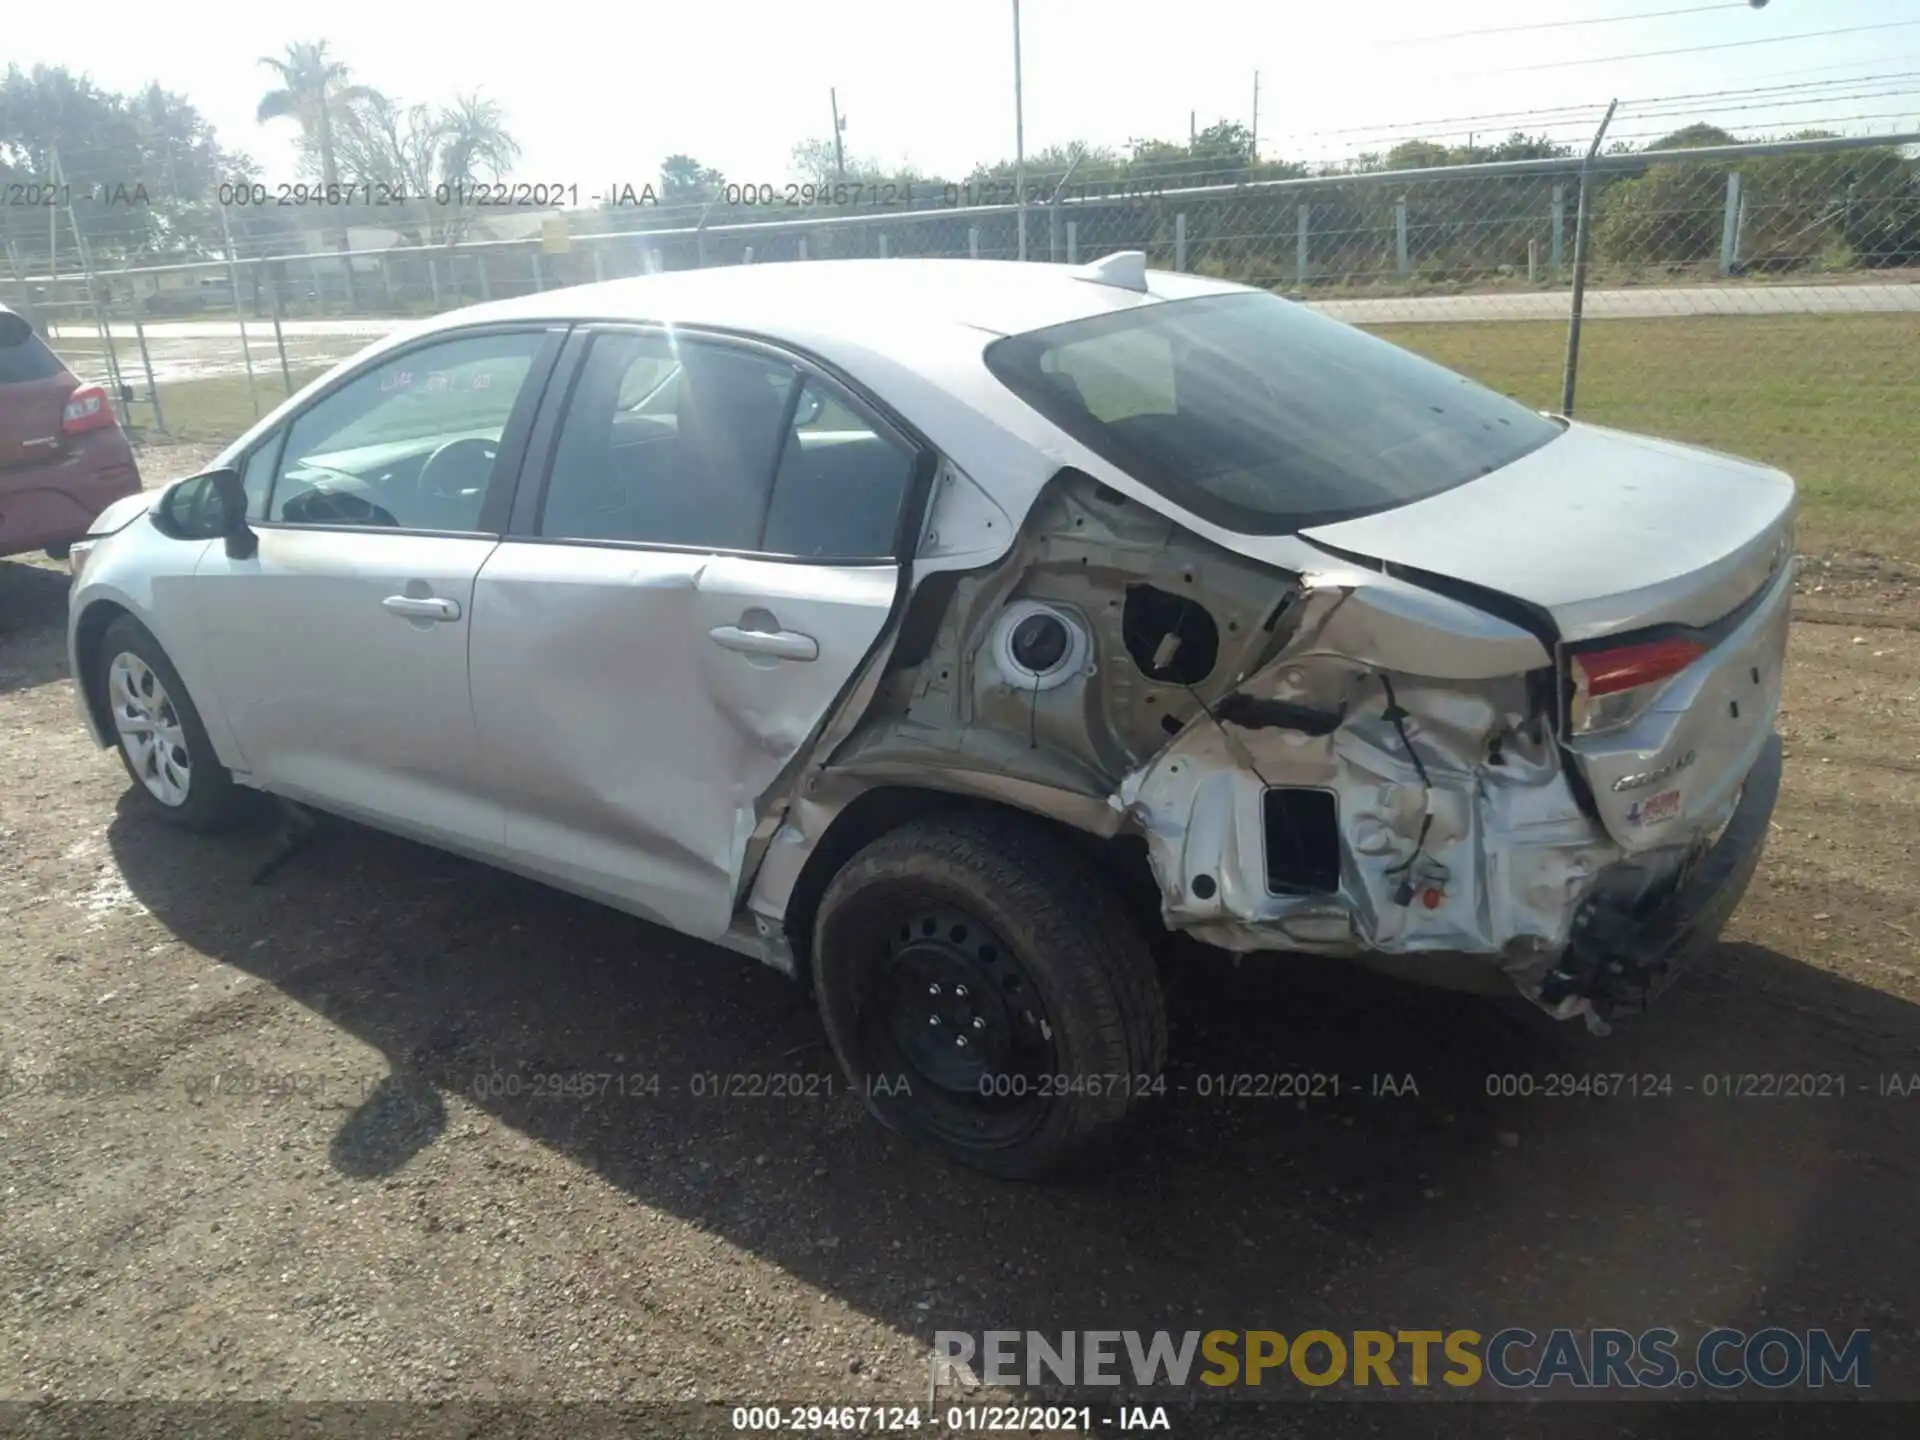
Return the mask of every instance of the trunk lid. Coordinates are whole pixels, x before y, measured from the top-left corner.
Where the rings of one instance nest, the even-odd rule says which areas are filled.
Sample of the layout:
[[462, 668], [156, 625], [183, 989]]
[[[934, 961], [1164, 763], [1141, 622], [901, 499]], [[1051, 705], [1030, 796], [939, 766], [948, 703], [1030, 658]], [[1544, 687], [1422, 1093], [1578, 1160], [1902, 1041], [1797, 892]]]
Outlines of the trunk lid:
[[1490, 475], [1395, 510], [1301, 532], [1317, 544], [1403, 569], [1441, 589], [1448, 581], [1517, 602], [1557, 632], [1560, 679], [1567, 683], [1569, 653], [1605, 653], [1620, 645], [1679, 639], [1701, 647], [1698, 657], [1665, 680], [1635, 719], [1595, 734], [1563, 733], [1565, 745], [1609, 834], [1629, 852], [1686, 843], [1724, 821], [1770, 733], [1779, 705], [1791, 592], [1793, 481], [1777, 469], [1694, 447], [1572, 422], [1563, 436]]
[[1794, 492], [1792, 479], [1774, 468], [1691, 446], [1569, 421], [1565, 434], [1490, 474], [1416, 502], [1353, 520], [1304, 529], [1303, 537], [1325, 547], [1503, 594], [1549, 616], [1561, 642], [1575, 643], [1663, 624], [1703, 626], [1731, 613], [1766, 584], [1790, 551]]

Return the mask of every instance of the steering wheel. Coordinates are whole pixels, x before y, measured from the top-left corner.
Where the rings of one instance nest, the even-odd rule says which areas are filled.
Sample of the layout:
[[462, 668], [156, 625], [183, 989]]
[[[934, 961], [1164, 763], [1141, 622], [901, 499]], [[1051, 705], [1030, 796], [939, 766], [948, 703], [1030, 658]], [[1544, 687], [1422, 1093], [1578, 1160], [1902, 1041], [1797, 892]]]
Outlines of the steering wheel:
[[498, 453], [497, 441], [470, 436], [450, 440], [437, 447], [422, 465], [415, 478], [415, 501], [424, 512], [464, 500], [463, 490], [485, 488]]

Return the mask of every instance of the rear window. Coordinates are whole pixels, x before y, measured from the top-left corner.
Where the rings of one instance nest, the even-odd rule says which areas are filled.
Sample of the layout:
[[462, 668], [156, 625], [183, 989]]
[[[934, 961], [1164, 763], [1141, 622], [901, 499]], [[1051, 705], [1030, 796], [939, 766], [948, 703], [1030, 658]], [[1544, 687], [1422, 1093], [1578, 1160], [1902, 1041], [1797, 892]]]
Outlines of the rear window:
[[5, 343], [4, 334], [0, 334], [0, 385], [46, 379], [63, 373], [63, 366], [59, 360], [37, 336], [29, 333], [12, 343]]
[[1000, 339], [986, 349], [987, 366], [1016, 394], [1097, 454], [1199, 517], [1242, 533], [1275, 534], [1389, 509], [1458, 486], [1518, 459], [1562, 433], [1558, 424], [1464, 377], [1378, 338], [1268, 294], [1235, 294], [1148, 305]]

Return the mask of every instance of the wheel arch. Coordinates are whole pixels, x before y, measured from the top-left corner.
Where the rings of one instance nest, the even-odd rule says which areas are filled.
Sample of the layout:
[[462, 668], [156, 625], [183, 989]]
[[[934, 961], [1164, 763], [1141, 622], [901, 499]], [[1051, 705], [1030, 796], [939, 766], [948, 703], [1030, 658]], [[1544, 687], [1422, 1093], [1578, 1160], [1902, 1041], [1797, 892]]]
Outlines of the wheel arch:
[[1143, 838], [1129, 833], [1102, 835], [1086, 831], [1054, 815], [998, 797], [924, 785], [884, 783], [863, 790], [835, 812], [827, 828], [810, 849], [786, 897], [782, 921], [796, 979], [810, 992], [813, 984], [812, 949], [814, 923], [821, 902], [835, 875], [866, 846], [904, 825], [939, 813], [1000, 815], [1014, 818], [1093, 858], [1116, 881], [1131, 910], [1151, 932], [1161, 929], [1159, 888], [1152, 875]]
[[100, 647], [109, 626], [116, 620], [125, 617], [144, 624], [135, 613], [115, 600], [100, 598], [88, 604], [75, 622], [73, 643], [74, 683], [84, 706], [96, 744], [104, 749], [115, 744], [114, 730], [105, 695], [101, 692], [99, 670]]
[[103, 586], [86, 600], [71, 628], [70, 652], [79, 707], [100, 748], [113, 748], [118, 742], [106, 697], [99, 688], [101, 643], [109, 627], [122, 618], [147, 632], [174, 668], [204, 727], [215, 759], [244, 780], [245, 763], [194, 639], [190, 623], [160, 624], [158, 614], [141, 603], [140, 599]]

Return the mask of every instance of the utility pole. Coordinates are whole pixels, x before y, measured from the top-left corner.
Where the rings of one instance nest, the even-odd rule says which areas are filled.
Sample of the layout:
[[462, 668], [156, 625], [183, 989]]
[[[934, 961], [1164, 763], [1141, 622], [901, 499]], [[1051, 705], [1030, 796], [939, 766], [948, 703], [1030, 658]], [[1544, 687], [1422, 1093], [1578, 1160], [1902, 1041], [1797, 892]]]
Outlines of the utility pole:
[[1024, 155], [1024, 141], [1021, 58], [1020, 40], [1021, 36], [1019, 0], [1012, 0], [1014, 35], [1013, 57], [1014, 61], [1014, 92], [1016, 116], [1016, 183], [1017, 205], [1017, 259], [1024, 262], [1028, 257], [1028, 249]]
[[1254, 73], [1253, 90], [1252, 117], [1250, 139], [1250, 159], [1258, 159], [1260, 73], [1257, 69]]
[[834, 145], [836, 165], [836, 179], [844, 184], [845, 178], [842, 132], [845, 122], [841, 117], [837, 107], [837, 91], [830, 87], [830, 103], [832, 107]]
[[1190, 151], [1197, 143], [1197, 111], [1190, 109], [1189, 140]]

